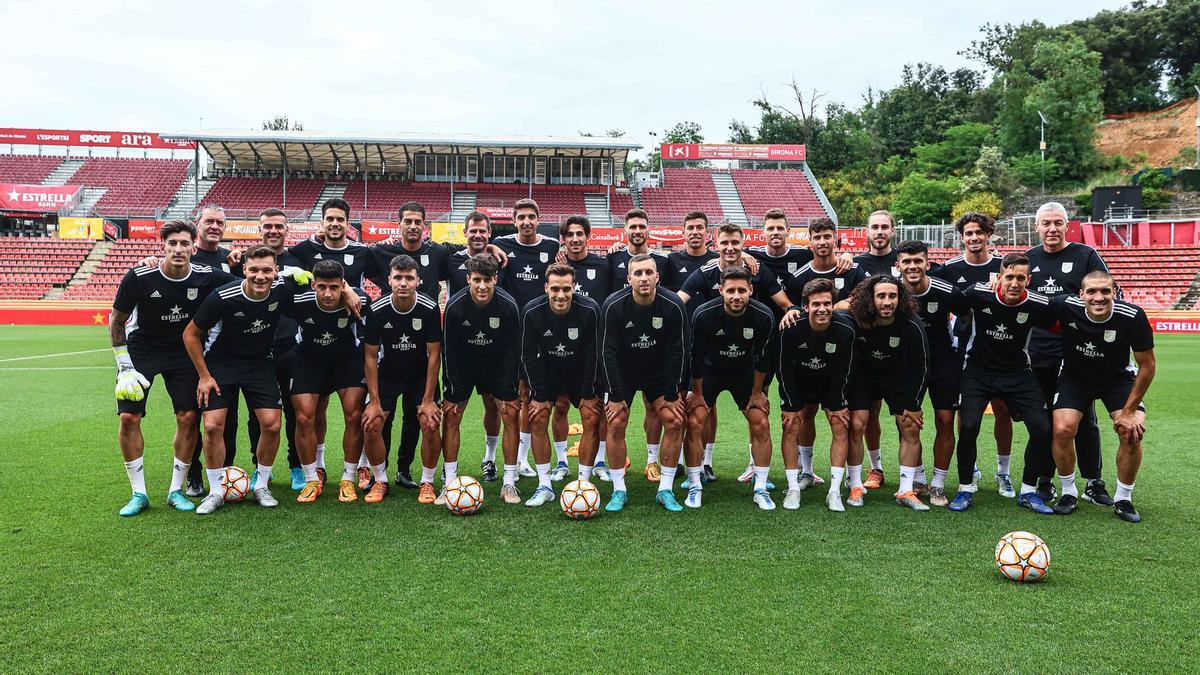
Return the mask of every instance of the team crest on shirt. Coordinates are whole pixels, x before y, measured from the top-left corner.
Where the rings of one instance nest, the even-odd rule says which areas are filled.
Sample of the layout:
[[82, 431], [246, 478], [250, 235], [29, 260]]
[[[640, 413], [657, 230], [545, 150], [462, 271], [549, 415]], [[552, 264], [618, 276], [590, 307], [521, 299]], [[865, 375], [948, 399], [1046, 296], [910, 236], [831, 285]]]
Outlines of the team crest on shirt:
[[797, 263], [793, 262], [789, 262], [787, 265], [788, 273], [795, 273], [798, 267]]
[[421, 265], [424, 266], [428, 266], [429, 264], [429, 256], [426, 254], [422, 254], [420, 257]]
[[275, 303], [270, 303], [268, 307], [268, 311], [274, 311], [276, 310], [278, 306], [278, 302], [273, 302]]
[[927, 310], [929, 313], [933, 313], [937, 312], [939, 306], [939, 302], [933, 301], [935, 302], [927, 302]]
[[230, 266], [226, 263], [222, 263], [221, 266], [222, 270], [227, 273], [230, 272]]
[[825, 351], [832, 354], [836, 352], [837, 346], [835, 343], [825, 343]]
[[900, 276], [900, 272], [896, 266], [892, 266], [890, 269], [891, 271], [891, 275], [894, 276]]
[[651, 325], [655, 329], [661, 329], [663, 325], [663, 321], [662, 317], [652, 317]]
[[748, 340], [753, 339], [754, 333], [754, 329], [751, 327], [743, 327], [743, 333], [744, 339]]
[[500, 317], [489, 317], [489, 323], [490, 327], [494, 329], [498, 329], [500, 325]]
[[198, 288], [187, 288], [187, 297], [189, 300], [193, 300], [197, 299], [198, 295]]
[[578, 328], [572, 327], [568, 327], [567, 331], [567, 335], [570, 340], [578, 340]]
[[1022, 324], [1026, 323], [1029, 317], [1029, 313], [1025, 312], [1019, 312], [1016, 316], [1017, 323]]
[[540, 251], [539, 256], [540, 261], [544, 263], [548, 262], [549, 258], [547, 252], [541, 252]]
[[900, 345], [901, 339], [894, 336], [889, 338], [889, 346], [892, 348], [896, 348]]
[[594, 269], [587, 269], [586, 272], [588, 279], [593, 280], [596, 278], [596, 270]]
[[1070, 273], [1073, 268], [1073, 262], [1062, 262], [1062, 273]]
[[337, 326], [338, 324], [338, 328], [343, 329], [348, 325], [348, 318], [343, 317], [338, 319]]
[[998, 273], [994, 272], [990, 273], [989, 274], [989, 283], [993, 283], [997, 280], [998, 276]]
[[347, 266], [354, 264], [354, 255], [348, 253], [343, 256], [344, 261]]
[[844, 288], [845, 282], [844, 278], [839, 277], [834, 279], [834, 284], [836, 288], [840, 290]]
[[423, 323], [421, 318], [414, 318], [412, 321], [412, 326], [415, 331], [421, 331]]
[[1116, 337], [1116, 330], [1105, 330], [1103, 336], [1104, 341], [1111, 343], [1115, 341]]

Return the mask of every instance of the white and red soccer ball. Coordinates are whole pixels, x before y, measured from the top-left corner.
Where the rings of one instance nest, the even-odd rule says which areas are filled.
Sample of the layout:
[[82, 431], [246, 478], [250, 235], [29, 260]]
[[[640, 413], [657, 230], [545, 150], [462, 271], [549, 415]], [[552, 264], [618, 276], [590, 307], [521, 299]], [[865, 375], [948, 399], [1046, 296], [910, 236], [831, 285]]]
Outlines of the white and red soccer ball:
[[1040, 581], [1047, 574], [1050, 563], [1050, 551], [1045, 542], [1035, 534], [1024, 531], [1015, 531], [1002, 536], [995, 549], [995, 563], [1005, 577], [1016, 582], [1029, 583]]
[[560, 504], [565, 515], [574, 520], [584, 520], [589, 519], [595, 515], [599, 509], [601, 502], [600, 492], [594, 484], [585, 480], [578, 480], [568, 483], [562, 490], [560, 496]]
[[444, 494], [446, 505], [449, 511], [456, 515], [472, 515], [480, 510], [484, 501], [484, 490], [482, 484], [473, 477], [460, 475], [445, 485]]

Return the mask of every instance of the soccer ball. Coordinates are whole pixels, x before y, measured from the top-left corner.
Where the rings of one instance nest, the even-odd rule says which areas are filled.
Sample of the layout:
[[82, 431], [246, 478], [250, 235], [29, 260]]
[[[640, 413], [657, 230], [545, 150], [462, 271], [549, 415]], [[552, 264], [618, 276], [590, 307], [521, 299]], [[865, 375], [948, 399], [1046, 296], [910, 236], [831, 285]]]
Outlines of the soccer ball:
[[576, 520], [584, 520], [589, 519], [595, 515], [600, 507], [601, 497], [598, 488], [592, 483], [586, 480], [577, 480], [569, 483], [562, 489], [560, 496], [560, 504], [564, 513], [570, 518]]
[[251, 487], [249, 477], [245, 471], [237, 466], [230, 466], [225, 468], [222, 480], [222, 486], [224, 494], [224, 500], [227, 502], [237, 502], [242, 501], [249, 492]]
[[1039, 581], [1047, 574], [1050, 562], [1050, 553], [1048, 547], [1042, 539], [1033, 533], [1022, 531], [1015, 531], [1002, 536], [995, 549], [995, 561], [1002, 574], [1009, 579], [1017, 582], [1030, 583]]
[[457, 515], [470, 515], [478, 512], [482, 507], [484, 500], [484, 489], [480, 482], [471, 476], [458, 476], [444, 487], [444, 492], [446, 505], [450, 512]]

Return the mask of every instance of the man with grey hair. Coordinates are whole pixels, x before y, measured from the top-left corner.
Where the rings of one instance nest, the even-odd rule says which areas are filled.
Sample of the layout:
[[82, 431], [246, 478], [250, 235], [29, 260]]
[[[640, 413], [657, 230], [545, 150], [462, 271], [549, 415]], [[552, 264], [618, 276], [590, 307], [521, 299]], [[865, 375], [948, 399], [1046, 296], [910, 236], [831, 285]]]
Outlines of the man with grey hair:
[[[1082, 243], [1068, 241], [1069, 219], [1065, 206], [1057, 202], [1048, 202], [1039, 207], [1036, 214], [1036, 228], [1042, 244], [1025, 252], [1030, 261], [1030, 290], [1052, 298], [1057, 295], [1079, 296], [1085, 276], [1094, 271], [1108, 271], [1107, 266], [1094, 248]], [[1087, 485], [1081, 498], [1102, 506], [1111, 507], [1113, 502], [1101, 477], [1102, 462], [1100, 437], [1093, 405], [1085, 414], [1076, 438], [1079, 470]], [[1034, 328], [1028, 348], [1032, 369], [1044, 394], [1047, 410], [1052, 409], [1063, 359], [1061, 335], [1042, 328]], [[1050, 474], [1039, 478], [1039, 493], [1047, 503], [1055, 496]]]

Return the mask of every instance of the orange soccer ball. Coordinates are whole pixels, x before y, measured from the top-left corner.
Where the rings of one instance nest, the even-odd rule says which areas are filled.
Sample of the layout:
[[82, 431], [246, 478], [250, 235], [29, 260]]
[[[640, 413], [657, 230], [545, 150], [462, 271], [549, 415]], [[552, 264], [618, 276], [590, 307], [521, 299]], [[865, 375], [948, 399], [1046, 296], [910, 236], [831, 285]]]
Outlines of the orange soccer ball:
[[484, 501], [484, 490], [482, 484], [474, 478], [469, 476], [458, 476], [444, 487], [447, 510], [456, 515], [472, 515], [480, 510]]
[[224, 500], [231, 503], [242, 501], [250, 491], [251, 487], [250, 479], [247, 473], [239, 467], [235, 466], [229, 466], [224, 469], [224, 473], [222, 479], [222, 484]]
[[1016, 582], [1027, 583], [1037, 582], [1047, 574], [1050, 563], [1050, 552], [1045, 542], [1035, 534], [1024, 531], [1015, 531], [1002, 536], [995, 549], [995, 563], [1005, 577]]
[[578, 480], [568, 483], [562, 490], [560, 496], [560, 504], [565, 515], [574, 520], [584, 520], [592, 518], [598, 512], [601, 502], [601, 497], [598, 488], [591, 482], [584, 480]]

